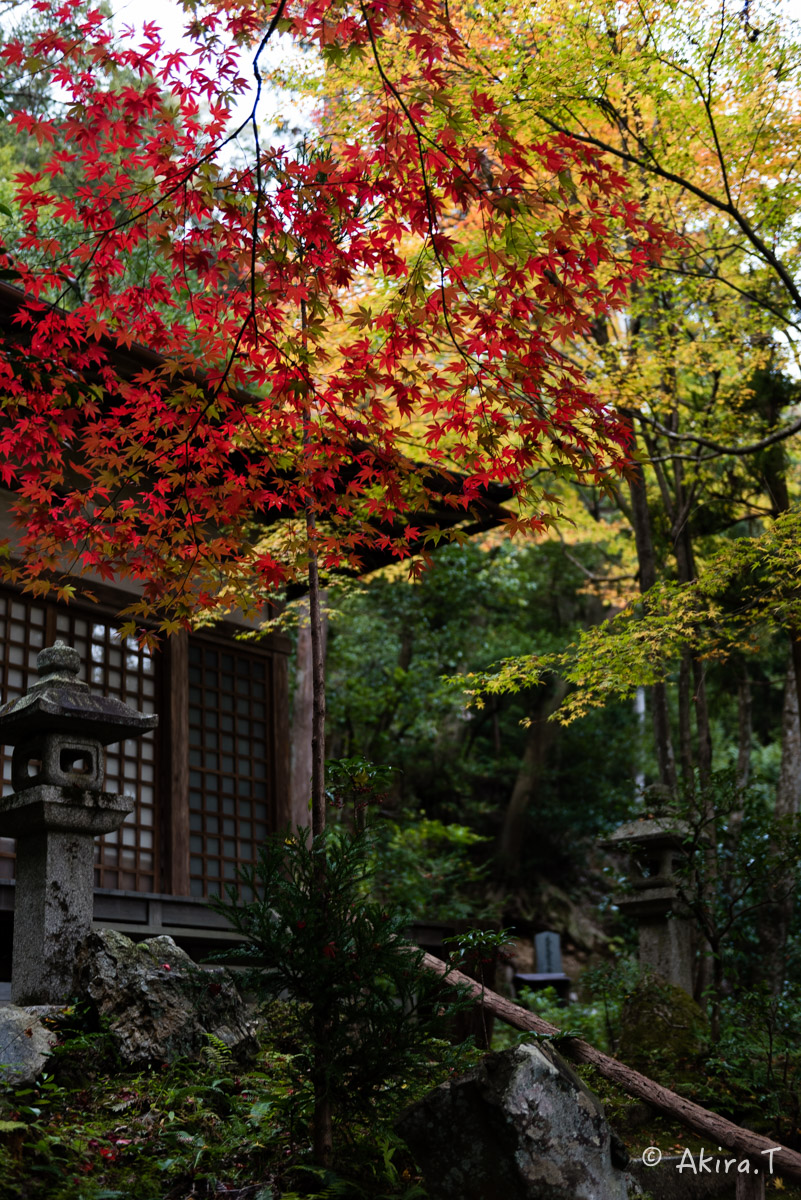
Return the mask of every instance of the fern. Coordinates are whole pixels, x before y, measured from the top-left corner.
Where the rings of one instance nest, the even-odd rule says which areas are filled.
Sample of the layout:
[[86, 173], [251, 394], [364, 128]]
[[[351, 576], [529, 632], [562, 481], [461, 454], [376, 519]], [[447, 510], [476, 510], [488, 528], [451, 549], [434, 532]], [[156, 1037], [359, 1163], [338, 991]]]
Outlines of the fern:
[[210, 1069], [219, 1074], [227, 1074], [233, 1072], [235, 1064], [231, 1048], [216, 1034], [205, 1032], [206, 1044], [201, 1051], [201, 1059]]

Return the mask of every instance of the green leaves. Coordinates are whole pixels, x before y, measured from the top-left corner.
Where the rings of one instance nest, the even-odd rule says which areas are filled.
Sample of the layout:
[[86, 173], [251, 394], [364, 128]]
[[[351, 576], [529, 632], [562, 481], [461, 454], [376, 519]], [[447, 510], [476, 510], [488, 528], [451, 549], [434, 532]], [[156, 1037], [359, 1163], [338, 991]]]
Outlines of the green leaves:
[[630, 698], [636, 690], [666, 679], [685, 647], [704, 660], [724, 661], [736, 654], [760, 654], [766, 637], [801, 627], [801, 508], [782, 514], [766, 531], [757, 537], [734, 539], [708, 561], [698, 579], [686, 585], [663, 581], [609, 619], [582, 632], [567, 649], [548, 654], [507, 659], [494, 670], [469, 676], [469, 694], [478, 708], [487, 696], [511, 693], [538, 686], [550, 674], [561, 675], [573, 688], [553, 718], [566, 725], [614, 697]]

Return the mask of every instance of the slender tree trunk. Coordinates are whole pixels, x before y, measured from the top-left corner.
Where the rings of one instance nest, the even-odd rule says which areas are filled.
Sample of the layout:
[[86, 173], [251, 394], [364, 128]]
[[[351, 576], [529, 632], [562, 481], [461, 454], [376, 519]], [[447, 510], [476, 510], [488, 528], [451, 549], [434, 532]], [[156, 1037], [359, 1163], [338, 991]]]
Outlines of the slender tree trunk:
[[[313, 764], [312, 746], [314, 717], [313, 650], [308, 600], [303, 602], [298, 630], [291, 738], [290, 809], [290, 821], [293, 828], [310, 826]], [[322, 618], [321, 627], [324, 661], [326, 652], [327, 630], [327, 617], [324, 609], [325, 591], [321, 595]]]
[[697, 756], [700, 781], [702, 786], [708, 785], [712, 772], [712, 743], [705, 686], [704, 665], [697, 657], [693, 656], [692, 661], [694, 688], [694, 700], [696, 720], [697, 746]]
[[[688, 739], [687, 753], [682, 755], [683, 773], [687, 782], [691, 783], [693, 758], [698, 769], [701, 786], [707, 785], [711, 777], [712, 763], [712, 743], [706, 696], [704, 665], [690, 649], [682, 653], [681, 670], [686, 676], [680, 692], [680, 707], [684, 709], [680, 718], [684, 725], [682, 736]], [[692, 541], [688, 525], [688, 516], [691, 500], [685, 494], [683, 474], [677, 462], [676, 473], [677, 510], [674, 538], [678, 579], [680, 584], [690, 584], [697, 578]], [[693, 757], [691, 746], [693, 712], [695, 717], [696, 751]], [[692, 693], [690, 693], [690, 678], [692, 682]]]
[[692, 741], [691, 710], [691, 678], [692, 668], [690, 651], [683, 647], [680, 660], [678, 689], [679, 731], [680, 764], [682, 781], [688, 793], [692, 793], [694, 776], [694, 761]]
[[312, 832], [315, 839], [324, 831], [326, 822], [325, 789], [325, 729], [326, 707], [325, 674], [325, 646], [317, 554], [315, 543], [316, 525], [314, 514], [307, 510], [307, 529], [311, 546], [308, 570], [313, 692], [312, 738]]
[[536, 792], [536, 788], [545, 766], [548, 752], [557, 734], [557, 727], [547, 719], [557, 708], [567, 693], [567, 683], [560, 678], [552, 695], [543, 698], [532, 716], [527, 733], [523, 757], [505, 814], [499, 841], [498, 858], [507, 877], [514, 878], [519, 873], [526, 813]]
[[[777, 818], [792, 816], [799, 812], [801, 797], [801, 726], [799, 722], [799, 701], [794, 660], [795, 655], [790, 654], [785, 684], [782, 723], [782, 754], [779, 780], [777, 785], [774, 811]], [[760, 949], [764, 972], [774, 994], [779, 994], [783, 989], [785, 977], [785, 952], [795, 906], [792, 873], [776, 878], [774, 892], [777, 898], [775, 905], [766, 910], [760, 922]]]
[[[312, 734], [312, 842], [317, 842], [325, 831], [326, 819], [325, 788], [325, 726], [326, 704], [325, 679], [325, 645], [318, 565], [315, 543], [316, 526], [313, 513], [307, 507], [307, 531], [310, 549], [308, 577], [313, 689]], [[313, 1020], [314, 1030], [314, 1053], [313, 1076], [314, 1098], [313, 1127], [313, 1153], [315, 1164], [329, 1168], [333, 1154], [333, 1113], [327, 1082], [329, 1030], [321, 1017], [315, 1016]], [[319, 862], [320, 868], [316, 886], [320, 891], [325, 892], [325, 859], [321, 856]]]
[[801, 631], [794, 627], [790, 631], [790, 645], [792, 662], [795, 680], [797, 713], [799, 717], [799, 735], [801, 738]]
[[792, 656], [789, 662], [785, 681], [782, 723], [782, 752], [780, 774], [776, 792], [775, 815], [779, 817], [799, 812], [801, 793], [801, 725], [799, 721], [799, 699], [797, 685], [797, 673]]
[[[312, 850], [325, 832], [326, 820], [325, 785], [325, 728], [326, 706], [325, 671], [325, 644], [317, 547], [317, 525], [312, 503], [308, 502], [305, 510], [308, 553], [309, 621], [311, 648], [312, 682], [311, 776]], [[319, 1011], [313, 1014], [314, 1049], [313, 1054], [312, 1079], [314, 1093], [313, 1126], [313, 1157], [317, 1165], [326, 1168], [330, 1166], [333, 1158], [333, 1113], [328, 1083], [329, 1030], [324, 1017]], [[314, 886], [321, 897], [323, 910], [326, 906], [326, 863], [324, 854], [317, 855]], [[304, 417], [303, 438], [304, 450], [309, 445], [311, 430], [311, 415], [308, 411]], [[307, 314], [305, 299], [300, 304], [304, 349], [306, 345]], [[309, 396], [313, 392], [309, 381]]]
[[738, 744], [737, 785], [739, 789], [744, 790], [748, 785], [750, 780], [751, 758], [752, 724], [752, 709], [750, 679], [747, 664], [743, 662], [738, 681]]
[[[651, 525], [644, 474], [639, 464], [634, 464], [629, 480], [632, 519], [638, 560], [640, 589], [643, 594], [655, 584], [657, 576], [657, 565], [651, 529]], [[676, 771], [666, 687], [660, 682], [651, 687], [651, 706], [655, 746], [661, 784], [675, 794], [677, 786]]]
[[314, 1103], [313, 1116], [313, 1157], [316, 1165], [327, 1168], [331, 1166], [333, 1155], [333, 1118], [332, 1107], [327, 1085], [327, 1078], [329, 1029], [324, 1021], [314, 1018], [314, 1038], [315, 1042], [313, 1070]]

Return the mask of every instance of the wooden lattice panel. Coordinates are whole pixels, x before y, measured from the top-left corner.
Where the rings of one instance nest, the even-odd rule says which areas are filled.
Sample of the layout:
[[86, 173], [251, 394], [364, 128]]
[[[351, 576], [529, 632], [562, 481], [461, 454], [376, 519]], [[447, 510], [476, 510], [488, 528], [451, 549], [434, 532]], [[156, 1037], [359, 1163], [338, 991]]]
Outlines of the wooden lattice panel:
[[[99, 887], [144, 892], [159, 891], [158, 827], [155, 788], [157, 738], [154, 730], [141, 737], [111, 746], [106, 752], [105, 790], [134, 796], [136, 805], [119, 830], [98, 839], [96, 845], [95, 885]], [[130, 640], [121, 642], [113, 626], [94, 614], [88, 617], [69, 610], [57, 612], [56, 621], [57, 635], [77, 650], [81, 657], [85, 678], [94, 693], [115, 696], [139, 711], [149, 713], [155, 712], [156, 667], [153, 655]]]
[[189, 645], [189, 783], [190, 887], [193, 897], [224, 893], [226, 885], [236, 883], [237, 868], [254, 863], [268, 830], [268, 778], [269, 774], [268, 723], [270, 713], [268, 664], [263, 656], [195, 640]]
[[[0, 700], [3, 704], [24, 694], [36, 679], [36, 656], [48, 640], [48, 617], [53, 618], [47, 607], [24, 597], [0, 593]], [[15, 843], [13, 839], [0, 838], [0, 879], [13, 879], [15, 871]], [[2, 766], [2, 795], [8, 794], [13, 790], [11, 784], [11, 747], [3, 747], [0, 751], [0, 762]]]

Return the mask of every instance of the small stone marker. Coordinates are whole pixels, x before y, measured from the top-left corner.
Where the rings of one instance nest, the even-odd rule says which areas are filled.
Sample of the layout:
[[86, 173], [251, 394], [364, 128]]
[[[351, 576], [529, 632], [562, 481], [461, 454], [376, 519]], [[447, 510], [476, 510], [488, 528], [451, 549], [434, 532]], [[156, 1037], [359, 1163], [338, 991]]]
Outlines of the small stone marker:
[[135, 805], [131, 797], [103, 792], [103, 747], [146, 732], [157, 724], [157, 716], [138, 713], [116, 698], [92, 696], [86, 683], [79, 680], [80, 658], [76, 650], [59, 641], [36, 656], [39, 679], [25, 695], [0, 707], [0, 744], [12, 745], [12, 794], [0, 798], [0, 835], [17, 839], [11, 1000], [16, 1005], [61, 1004], [71, 996], [75, 952], [79, 943], [90, 932], [93, 911], [94, 837], [117, 829]]
[[559, 934], [552, 931], [545, 931], [536, 935], [534, 941], [536, 960], [536, 973], [515, 973], [514, 982], [516, 987], [525, 986], [535, 990], [553, 986], [562, 1001], [568, 1002], [570, 987], [570, 978], [562, 971], [561, 944]]
[[537, 934], [534, 939], [536, 959], [536, 969], [538, 974], [562, 974], [562, 963], [560, 937], [556, 932], [547, 931]]

